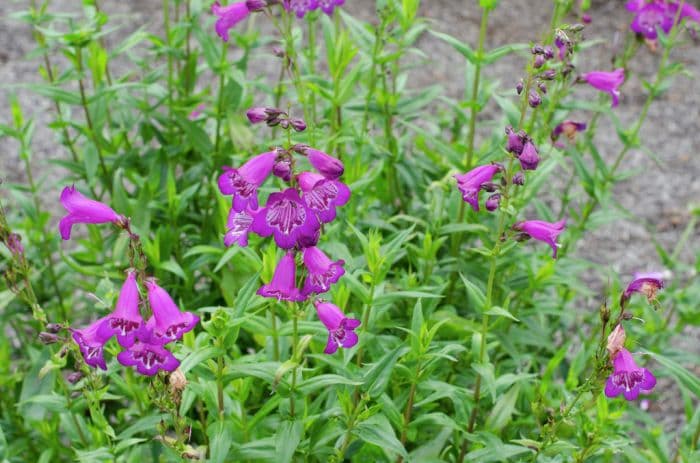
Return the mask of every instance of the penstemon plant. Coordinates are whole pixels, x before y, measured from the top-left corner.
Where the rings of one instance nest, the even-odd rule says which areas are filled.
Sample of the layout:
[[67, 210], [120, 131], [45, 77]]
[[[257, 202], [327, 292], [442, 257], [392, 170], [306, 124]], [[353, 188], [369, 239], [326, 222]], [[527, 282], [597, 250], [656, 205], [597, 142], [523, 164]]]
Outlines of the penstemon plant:
[[[700, 379], [697, 374], [698, 296], [697, 206], [690, 205], [688, 222], [670, 242], [650, 233], [654, 253], [623, 263], [588, 240], [600, 226], [633, 217], [619, 198], [634, 158], [652, 153], [647, 141], [665, 135], [648, 120], [680, 76], [690, 74], [700, 20], [698, 7], [685, 0], [634, 0], [608, 7], [569, 0], [546, 1], [550, 19], [538, 26], [528, 15], [527, 35], [494, 47], [509, 1], [486, 0], [461, 4], [412, 0], [166, 0], [153, 5], [148, 24], [138, 28], [108, 0], [83, 0], [80, 11], [63, 12], [58, 2], [34, 0], [12, 4], [12, 19], [30, 30], [37, 47], [26, 58], [38, 62], [37, 79], [8, 84], [8, 122], [0, 124], [3, 147], [16, 148], [22, 173], [0, 172], [0, 273], [0, 459], [4, 462], [102, 461], [323, 462], [700, 462]], [[473, 44], [443, 32], [437, 11], [461, 21], [464, 12], [475, 19]], [[593, 33], [598, 22], [616, 22], [623, 31], [607, 49]], [[20, 96], [28, 91], [50, 103], [50, 114], [37, 114]], [[445, 83], [424, 77], [439, 62], [450, 63]], [[50, 132], [56, 141], [47, 160], [35, 147]]]

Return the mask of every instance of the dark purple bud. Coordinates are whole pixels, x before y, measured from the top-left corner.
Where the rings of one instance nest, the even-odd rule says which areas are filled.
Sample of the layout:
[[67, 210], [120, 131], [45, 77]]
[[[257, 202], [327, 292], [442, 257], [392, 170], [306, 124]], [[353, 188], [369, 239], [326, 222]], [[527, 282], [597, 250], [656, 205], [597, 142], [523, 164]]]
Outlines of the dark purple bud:
[[291, 162], [289, 158], [281, 158], [283, 159], [276, 160], [272, 170], [273, 175], [282, 179], [283, 181], [288, 182], [291, 180], [292, 173], [292, 169]]
[[253, 12], [257, 11], [261, 11], [263, 9], [267, 6], [267, 2], [264, 0], [247, 0], [246, 2], [246, 6], [249, 11]]
[[628, 312], [624, 312], [622, 318], [625, 320], [630, 320], [635, 316], [632, 313]]
[[530, 239], [530, 235], [521, 232], [514, 235], [513, 238], [515, 241], [520, 242], [528, 241]]
[[299, 118], [295, 118], [290, 120], [291, 125], [295, 131], [300, 132], [304, 131], [307, 127], [307, 126], [304, 120]]
[[512, 153], [518, 157], [522, 151], [523, 147], [523, 138], [520, 134], [516, 134], [511, 126], [506, 128], [507, 140], [507, 145], [506, 150]]
[[486, 182], [488, 183], [483, 183], [481, 186], [481, 190], [491, 193], [497, 191], [499, 187], [500, 186], [492, 182]]
[[60, 332], [63, 328], [63, 325], [55, 323], [50, 323], [46, 325], [46, 330], [50, 333], [56, 333]]
[[6, 245], [9, 250], [16, 256], [22, 256], [24, 253], [24, 248], [21, 242], [21, 235], [14, 233], [9, 233], [6, 241]]
[[512, 184], [517, 185], [524, 185], [525, 179], [523, 172], [518, 172], [513, 176], [512, 180]]
[[546, 46], [544, 49], [544, 58], [548, 60], [553, 58], [554, 56], [553, 48], [550, 46]]
[[550, 69], [541, 73], [538, 77], [543, 80], [553, 80], [556, 76], [556, 72], [554, 69]]
[[544, 48], [540, 45], [536, 45], [531, 49], [531, 53], [535, 55], [540, 55], [544, 54]]
[[306, 248], [316, 246], [320, 237], [320, 229], [311, 234], [305, 234], [300, 236], [298, 243], [301, 248]]
[[540, 68], [544, 65], [545, 61], [545, 57], [542, 55], [537, 55], [535, 58], [534, 63], [533, 65], [535, 69], [539, 69]]
[[547, 88], [544, 82], [540, 82], [538, 83], [538, 87], [539, 91], [543, 94], [546, 94], [547, 92]]
[[585, 24], [590, 24], [592, 21], [592, 17], [588, 14], [586, 13], [582, 15], [582, 22]]
[[532, 142], [527, 141], [524, 146], [521, 154], [518, 158], [520, 162], [522, 170], [534, 170], [537, 168], [539, 161], [538, 151]]
[[516, 85], [516, 90], [518, 95], [520, 95], [522, 92], [524, 88], [524, 84], [522, 80], [522, 78]]
[[76, 371], [69, 374], [66, 379], [71, 384], [75, 384], [80, 381], [83, 377], [82, 373], [78, 371]]
[[47, 344], [52, 344], [58, 342], [59, 338], [56, 334], [51, 333], [47, 332], [40, 332], [39, 335], [39, 340], [44, 344], [49, 345]]
[[321, 174], [328, 179], [335, 180], [343, 174], [344, 170], [344, 166], [341, 161], [323, 152], [312, 148], [308, 148], [304, 150], [311, 165]]
[[528, 98], [528, 102], [530, 106], [530, 107], [534, 108], [538, 107], [541, 103], [541, 98], [539, 94], [536, 91], [532, 90], [529, 95]]
[[485, 204], [486, 209], [491, 212], [495, 211], [499, 207], [501, 196], [501, 195], [497, 193], [492, 195], [487, 199], [487, 200]]
[[246, 115], [248, 119], [252, 124], [256, 124], [268, 120], [267, 108], [263, 107], [254, 107], [247, 110]]
[[284, 119], [280, 119], [278, 123], [284, 129], [288, 129], [289, 125], [289, 120], [285, 118]]
[[279, 58], [283, 58], [286, 56], [285, 51], [281, 48], [276, 46], [272, 48], [272, 51], [273, 55]]

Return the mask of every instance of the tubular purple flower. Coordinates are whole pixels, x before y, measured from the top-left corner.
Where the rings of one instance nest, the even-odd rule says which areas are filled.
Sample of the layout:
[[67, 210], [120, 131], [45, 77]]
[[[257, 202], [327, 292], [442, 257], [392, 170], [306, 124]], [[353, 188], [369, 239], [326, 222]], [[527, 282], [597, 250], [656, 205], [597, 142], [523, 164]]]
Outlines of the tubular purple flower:
[[154, 322], [153, 331], [154, 335], [167, 343], [181, 338], [183, 334], [192, 330], [199, 321], [199, 317], [190, 312], [181, 312], [175, 303], [169, 295], [164, 289], [157, 285], [154, 279], [149, 279], [145, 282], [147, 289], [149, 302], [153, 313]]
[[[587, 126], [586, 123], [573, 121], [574, 120], [565, 120], [556, 126], [553, 130], [551, 134], [551, 140], [556, 142], [563, 133], [570, 141], [574, 140], [577, 133], [586, 130]], [[554, 145], [561, 148], [561, 145], [557, 143]]]
[[275, 298], [279, 301], [283, 300], [290, 301], [302, 301], [307, 298], [301, 294], [296, 286], [296, 264], [293, 252], [287, 252], [279, 262], [275, 270], [274, 274], [270, 283], [262, 286], [257, 292], [258, 295], [269, 298]]
[[312, 246], [304, 249], [303, 254], [303, 260], [308, 272], [301, 294], [306, 297], [312, 293], [320, 294], [327, 292], [333, 283], [336, 283], [345, 272], [343, 267], [344, 265], [344, 260], [333, 261], [319, 248]]
[[537, 167], [540, 160], [537, 149], [532, 142], [528, 140], [525, 144], [523, 148], [522, 152], [518, 158], [519, 161], [523, 170], [535, 170]]
[[251, 228], [256, 233], [263, 237], [274, 235], [274, 239], [278, 246], [284, 249], [290, 249], [306, 240], [312, 239], [318, 232], [320, 225], [315, 213], [302, 201], [296, 189], [290, 188], [281, 192], [270, 194], [267, 205], [255, 215]]
[[248, 235], [255, 215], [258, 211], [252, 211], [248, 209], [238, 212], [231, 208], [228, 216], [227, 225], [227, 231], [224, 237], [224, 243], [226, 247], [230, 247], [235, 243], [242, 247], [246, 247], [248, 244]]
[[303, 18], [308, 11], [312, 11], [317, 9], [319, 5], [318, 0], [283, 0], [284, 8], [288, 11], [293, 11], [298, 18]]
[[62, 218], [59, 224], [59, 230], [63, 240], [68, 240], [70, 237], [72, 226], [77, 223], [96, 224], [111, 222], [118, 225], [125, 223], [126, 218], [118, 214], [108, 206], [100, 202], [86, 198], [73, 186], [63, 188], [60, 198], [63, 207], [68, 211], [68, 215]]
[[658, 30], [659, 28], [667, 35], [673, 27], [675, 15], [670, 10], [669, 6], [662, 2], [655, 1], [650, 3], [646, 3], [636, 10], [637, 13], [630, 25], [631, 30], [641, 35], [650, 40], [656, 40], [658, 36]]
[[354, 330], [361, 325], [360, 320], [350, 318], [346, 318], [344, 313], [335, 304], [321, 300], [315, 300], [314, 305], [320, 320], [325, 326], [329, 332], [327, 344], [324, 353], [328, 354], [332, 354], [336, 352], [339, 346], [346, 348], [354, 347], [358, 341], [358, 337]]
[[553, 258], [556, 258], [559, 245], [556, 241], [559, 234], [563, 232], [567, 221], [563, 220], [553, 223], [536, 220], [517, 222], [513, 227], [514, 230], [520, 231], [537, 240], [542, 241], [550, 245], [553, 251]]
[[619, 68], [614, 71], [609, 72], [601, 71], [595, 71], [584, 74], [583, 79], [590, 85], [598, 90], [608, 92], [612, 98], [612, 107], [618, 106], [620, 93], [619, 91], [619, 87], [625, 80], [624, 68]]
[[135, 366], [138, 373], [147, 376], [154, 376], [160, 370], [171, 372], [175, 370], [180, 364], [171, 352], [164, 348], [161, 340], [155, 332], [155, 327], [156, 323], [153, 317], [137, 331], [136, 342], [130, 347], [117, 355], [117, 359], [123, 366]]
[[263, 107], [254, 107], [246, 110], [246, 115], [250, 123], [255, 124], [263, 122], [268, 119], [267, 108]]
[[229, 5], [222, 7], [219, 1], [216, 1], [211, 8], [212, 13], [218, 17], [215, 26], [216, 32], [223, 41], [227, 42], [229, 38], [229, 30], [249, 15], [251, 11], [248, 6], [246, 1], [235, 2]]
[[318, 214], [319, 220], [323, 223], [328, 223], [334, 220], [336, 216], [336, 207], [345, 205], [349, 200], [351, 195], [351, 191], [346, 185], [339, 181], [335, 180], [330, 180], [319, 174], [311, 172], [302, 172], [297, 176], [297, 180], [302, 191], [302, 198], [307, 206], [312, 210]]
[[233, 209], [238, 212], [242, 211], [248, 207], [254, 209], [258, 208], [257, 188], [267, 179], [271, 172], [277, 156], [277, 150], [260, 154], [247, 161], [244, 165], [237, 169], [226, 166], [223, 167], [224, 173], [219, 176], [218, 183], [219, 188], [222, 194], [227, 195], [233, 195]]
[[622, 306], [631, 296], [635, 292], [645, 295], [649, 303], [652, 303], [656, 298], [658, 291], [664, 287], [663, 275], [659, 272], [634, 273], [633, 280], [629, 284], [623, 293], [621, 304]]
[[344, 172], [344, 166], [341, 161], [323, 152], [312, 148], [307, 148], [304, 150], [310, 163], [317, 171], [325, 177], [331, 180], [337, 180]]
[[139, 294], [135, 271], [130, 270], [120, 292], [115, 309], [111, 314], [106, 317], [106, 322], [102, 324], [99, 334], [105, 338], [116, 335], [119, 344], [124, 347], [129, 347], [134, 344], [136, 332], [142, 324], [143, 320], [139, 311]]
[[107, 370], [103, 351], [105, 343], [110, 339], [99, 334], [102, 324], [107, 321], [107, 316], [97, 320], [92, 324], [85, 328], [81, 329], [70, 329], [73, 339], [79, 348], [86, 364], [94, 368], [100, 368], [103, 370]]
[[475, 211], [479, 211], [478, 195], [483, 185], [491, 181], [496, 172], [501, 171], [501, 165], [493, 164], [483, 166], [479, 166], [464, 174], [458, 174], [454, 176], [458, 183], [458, 187], [463, 196], [463, 200], [471, 205]]
[[623, 347], [618, 352], [613, 361], [614, 372], [608, 377], [604, 391], [606, 396], [610, 398], [616, 397], [622, 393], [627, 401], [637, 400], [640, 393], [646, 394], [651, 392], [656, 384], [656, 378], [648, 369], [637, 366], [630, 352]]

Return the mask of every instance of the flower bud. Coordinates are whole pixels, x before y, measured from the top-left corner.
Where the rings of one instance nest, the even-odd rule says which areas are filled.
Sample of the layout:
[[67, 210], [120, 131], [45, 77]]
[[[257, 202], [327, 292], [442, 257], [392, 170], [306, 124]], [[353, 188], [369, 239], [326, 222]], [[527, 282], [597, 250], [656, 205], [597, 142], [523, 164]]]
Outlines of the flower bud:
[[254, 107], [247, 110], [246, 115], [251, 124], [256, 124], [268, 120], [267, 108], [261, 107]]
[[38, 336], [40, 341], [44, 344], [48, 345], [51, 344], [58, 342], [59, 338], [56, 334], [51, 333], [47, 332], [40, 332]]
[[290, 123], [292, 127], [295, 131], [300, 132], [304, 131], [307, 127], [307, 126], [304, 120], [299, 118], [293, 118], [295, 119], [290, 119]]
[[592, 18], [589, 14], [585, 13], [586, 14], [583, 14], [581, 19], [584, 24], [589, 24], [592, 22]]
[[536, 45], [531, 49], [531, 53], [535, 55], [540, 55], [544, 54], [545, 50], [544, 49], [541, 45]]
[[547, 88], [544, 82], [540, 82], [538, 83], [538, 87], [539, 91], [543, 94], [546, 94], [547, 92]]
[[46, 330], [50, 333], [56, 333], [60, 332], [63, 328], [63, 325], [55, 323], [50, 323], [46, 325]]
[[481, 190], [488, 192], [494, 192], [498, 190], [498, 185], [492, 182], [486, 182], [481, 185]]
[[6, 245], [9, 250], [13, 254], [18, 257], [22, 256], [24, 253], [24, 248], [21, 242], [21, 235], [14, 233], [9, 233], [6, 240]]
[[543, 80], [553, 80], [556, 76], [556, 72], [554, 69], [550, 69], [541, 73], [538, 77]]
[[527, 141], [524, 146], [521, 154], [518, 158], [519, 161], [523, 170], [534, 170], [537, 168], [539, 161], [538, 151], [532, 142]]
[[544, 48], [544, 58], [548, 60], [553, 58], [554, 56], [553, 48], [549, 45]]
[[523, 147], [523, 138], [520, 133], [516, 134], [511, 126], [506, 127], [507, 140], [507, 144], [506, 149], [511, 153], [517, 156], [519, 156], [522, 151]]
[[340, 177], [344, 171], [344, 166], [341, 161], [323, 152], [312, 148], [309, 148], [304, 151], [310, 163], [320, 174], [329, 179], [334, 180]]
[[517, 185], [524, 185], [525, 179], [523, 172], [518, 172], [513, 176], [512, 180], [512, 184]]
[[532, 90], [529, 95], [528, 98], [528, 102], [530, 106], [530, 107], [534, 108], [538, 107], [541, 103], [541, 98], [539, 94], [536, 91]]
[[522, 78], [516, 85], [516, 91], [519, 96], [522, 92], [524, 88], [524, 84], [522, 80]]
[[187, 385], [187, 380], [185, 374], [178, 368], [170, 374], [169, 380], [170, 388], [173, 393], [179, 392], [178, 393], [183, 391]]
[[534, 63], [533, 65], [535, 69], [539, 69], [540, 68], [544, 65], [545, 61], [545, 57], [542, 55], [537, 55], [534, 61]]
[[291, 180], [292, 171], [291, 160], [288, 158], [281, 158], [283, 159], [276, 160], [273, 166], [272, 173], [277, 177], [282, 179], [283, 181], [288, 182]]
[[491, 195], [487, 200], [485, 204], [487, 210], [491, 212], [495, 211], [499, 206], [501, 197], [502, 196], [498, 193]]
[[284, 130], [288, 129], [289, 125], [289, 119], [284, 118], [279, 120], [279, 124]]
[[76, 371], [69, 374], [66, 379], [71, 384], [75, 384], [80, 381], [83, 377], [82, 373], [78, 371]]
[[254, 12], [260, 11], [266, 7], [268, 3], [264, 0], [247, 0], [246, 2], [246, 6], [249, 11]]

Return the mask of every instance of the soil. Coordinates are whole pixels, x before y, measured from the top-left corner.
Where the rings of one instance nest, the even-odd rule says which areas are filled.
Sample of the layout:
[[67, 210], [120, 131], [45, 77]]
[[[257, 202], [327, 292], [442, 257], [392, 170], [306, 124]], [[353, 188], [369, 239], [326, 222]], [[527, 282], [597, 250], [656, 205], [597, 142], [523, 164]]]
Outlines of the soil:
[[[631, 215], [601, 226], [587, 234], [578, 245], [577, 254], [621, 275], [630, 275], [636, 271], [662, 269], [655, 247], [655, 240], [668, 250], [678, 242], [691, 216], [691, 208], [700, 206], [700, 162], [695, 157], [694, 147], [700, 146], [700, 81], [679, 75], [668, 91], [652, 106], [641, 132], [644, 144], [654, 157], [640, 149], [631, 151], [623, 162], [623, 170], [636, 173], [616, 186], [615, 197]], [[49, 100], [32, 92], [30, 85], [42, 81], [37, 71], [41, 63], [34, 50], [35, 45], [28, 25], [7, 16], [12, 12], [25, 8], [26, 1], [2, 1], [0, 5], [0, 32], [4, 45], [0, 53], [0, 81], [9, 91], [0, 91], [0, 123], [9, 123], [12, 117], [9, 108], [10, 94], [16, 94], [26, 116], [35, 119], [36, 132], [32, 146], [33, 154], [32, 164], [43, 185], [54, 185], [63, 173], [46, 160], [67, 157], [68, 153], [46, 126], [55, 117]], [[490, 21], [487, 49], [510, 43], [527, 43], [537, 39], [548, 23], [552, 0], [502, 0]], [[611, 69], [610, 59], [617, 49], [631, 19], [622, 2], [593, 1], [592, 22], [586, 29], [586, 37], [603, 39], [603, 44], [585, 52], [577, 65], [580, 70]], [[427, 33], [417, 44], [427, 55], [418, 63], [411, 80], [416, 87], [439, 83], [448, 97], [459, 97], [464, 92], [461, 59], [450, 46]], [[472, 44], [477, 42], [480, 17], [475, 1], [455, 0], [423, 1], [422, 13], [431, 21], [433, 28]], [[652, 79], [661, 54], [642, 49], [632, 64], [633, 74], [624, 87], [620, 106], [614, 112], [622, 121], [631, 124], [641, 111], [644, 100], [643, 79]], [[143, 25], [156, 32], [160, 26], [162, 1], [158, 0], [102, 0], [101, 6], [115, 23], [124, 25], [125, 33]], [[0, 178], [9, 182], [26, 183], [26, 178], [19, 160], [17, 144], [4, 138], [0, 144]], [[666, 381], [662, 386], [670, 391], [651, 406], [662, 411], [667, 429], [674, 429], [684, 421], [682, 405], [674, 385]], [[487, 68], [485, 74], [486, 79], [500, 81], [503, 86], [514, 85], [523, 71], [524, 57], [511, 56]], [[673, 59], [683, 64], [694, 76], [700, 76], [700, 43], [690, 41], [674, 52]], [[621, 147], [610, 124], [601, 124], [596, 138], [602, 154], [610, 163]], [[374, 14], [375, 0], [348, 0], [343, 9], [353, 15], [370, 21]], [[679, 258], [691, 265], [700, 255], [700, 231], [696, 226]], [[700, 329], [688, 327], [675, 347], [700, 353]], [[77, 11], [80, 2], [72, 0], [53, 0], [49, 10], [53, 12]], [[696, 270], [673, 277], [680, 286], [696, 277]], [[484, 113], [485, 118], [499, 110], [495, 105]]]

